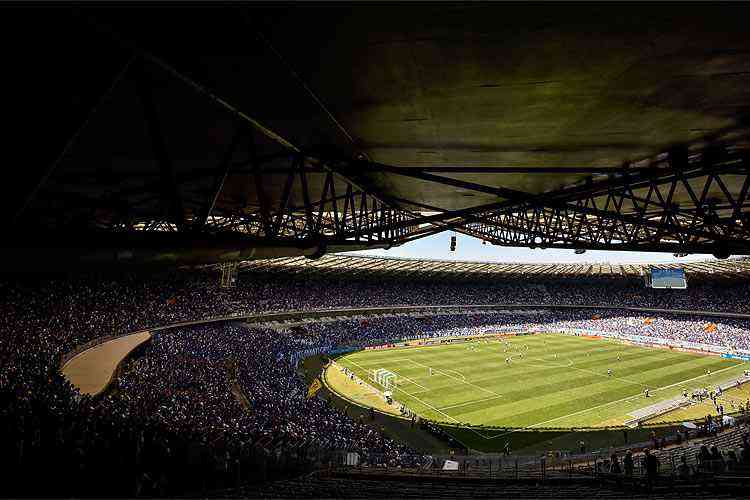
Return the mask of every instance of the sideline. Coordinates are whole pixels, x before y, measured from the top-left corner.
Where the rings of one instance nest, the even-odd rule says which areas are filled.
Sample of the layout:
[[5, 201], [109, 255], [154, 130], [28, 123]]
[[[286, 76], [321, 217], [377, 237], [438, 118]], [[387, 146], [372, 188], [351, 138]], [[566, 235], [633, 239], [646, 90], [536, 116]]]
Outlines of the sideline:
[[[417, 426], [412, 427], [410, 418], [392, 413], [388, 413], [374, 407], [374, 411], [378, 416], [375, 427], [369, 418], [365, 420], [365, 424], [373, 428], [377, 428], [378, 424], [384, 426], [388, 436], [423, 452], [429, 454], [446, 454], [450, 448], [447, 443]], [[331, 407], [341, 412], [346, 404], [353, 410], [357, 409], [361, 412], [370, 411], [370, 407], [352, 399], [332, 388], [327, 378], [328, 369], [324, 369], [319, 355], [308, 357], [305, 361], [313, 364], [313, 366], [300, 370], [300, 374], [308, 385], [317, 374], [331, 399]], [[315, 397], [323, 397], [319, 395]]]
[[[452, 420], [459, 425], [459, 427], [470, 430], [479, 436], [485, 439], [489, 439], [485, 436], [472, 427], [470, 426], [461, 425], [461, 422], [457, 419], [451, 416], [440, 409], [421, 399], [414, 394], [407, 391], [396, 385], [393, 390], [399, 391], [409, 397], [426, 407]], [[349, 361], [363, 369], [363, 367], [355, 362]], [[324, 382], [328, 388], [328, 381], [324, 381]], [[340, 396], [343, 396], [336, 391], [334, 391]], [[355, 402], [359, 407], [361, 405]], [[345, 399], [350, 400], [346, 396]], [[400, 419], [404, 417], [396, 417]]]
[[[356, 396], [345, 393], [343, 390], [336, 389], [331, 379], [334, 370], [340, 370], [345, 367], [334, 362], [331, 362], [330, 365], [322, 365], [319, 377], [325, 388], [331, 393], [350, 404], [358, 407], [364, 410], [373, 410], [384, 415], [403, 420], [406, 418], [394, 409], [389, 409], [375, 405], [370, 404], [366, 401], [357, 399]], [[377, 392], [377, 397], [382, 399], [382, 393], [364, 381], [365, 386]]]
[[[415, 395], [399, 388], [406, 395], [413, 398], [424, 406], [433, 410], [457, 423], [459, 428], [470, 430], [479, 436], [487, 440], [496, 439], [525, 430], [530, 430], [543, 425], [567, 418], [583, 414], [613, 405], [635, 399], [642, 396], [640, 392], [636, 394], [564, 415], [497, 435], [486, 435], [469, 426], [461, 425], [462, 423], [442, 410], [465, 406], [502, 397], [502, 395], [476, 385], [470, 382], [454, 377], [440, 369], [432, 368], [450, 378], [493, 394], [492, 397], [469, 401], [441, 408], [437, 408], [422, 400]], [[567, 358], [570, 368], [586, 373], [593, 374], [605, 379], [612, 379], [636, 385], [645, 388], [645, 384], [617, 377], [611, 377], [591, 370], [575, 367], [571, 359]], [[650, 393], [654, 393], [710, 376], [706, 374], [698, 376], [653, 389]], [[714, 371], [712, 375], [736, 368], [739, 364]], [[399, 358], [426, 368], [430, 367], [409, 358]], [[548, 367], [557, 365], [538, 358], [527, 358], [544, 363]], [[529, 350], [529, 346], [525, 346], [525, 351]]]
[[[581, 410], [570, 414], [561, 416], [548, 420], [527, 426], [520, 429], [494, 436], [488, 439], [493, 439], [505, 436], [517, 432], [530, 429], [566, 418], [582, 414], [611, 405], [634, 399], [642, 396], [640, 393], [624, 398]], [[654, 389], [651, 393], [667, 389], [705, 377], [710, 375], [704, 374], [699, 376]], [[728, 367], [712, 373], [712, 375], [735, 368], [740, 364]]]
[[410, 397], [414, 399], [426, 407], [431, 409], [436, 412], [445, 416], [457, 423], [459, 426], [461, 428], [469, 430], [473, 432], [479, 436], [485, 439], [491, 439], [481, 433], [474, 428], [470, 426], [461, 425], [462, 423], [457, 419], [451, 416], [430, 404], [425, 402], [416, 396], [398, 387], [394, 388], [400, 391]]
[[[502, 395], [489, 390], [467, 381], [459, 379], [447, 373], [443, 369], [433, 368], [433, 370], [443, 375], [491, 394], [491, 397], [468, 401], [445, 407], [438, 408], [422, 400], [415, 395], [397, 387], [397, 389], [426, 407], [446, 417], [457, 424], [458, 428], [469, 430], [486, 440], [497, 439], [514, 433], [533, 429], [543, 425], [567, 418], [583, 414], [643, 396], [640, 392], [636, 394], [564, 415], [507, 432], [495, 435], [486, 435], [471, 426], [464, 425], [457, 419], [447, 414], [444, 410], [465, 406], [502, 397]], [[618, 377], [610, 377], [605, 374], [582, 368], [575, 367], [573, 362], [570, 358], [566, 358], [569, 364], [565, 367], [587, 373], [593, 374], [605, 379], [612, 379], [645, 388], [645, 384]], [[709, 376], [706, 373], [698, 376], [653, 389], [651, 394]], [[536, 357], [534, 358], [526, 358], [541, 363], [541, 367], [538, 363], [527, 363], [543, 368], [560, 367], [560, 365]], [[407, 357], [402, 357], [398, 360], [404, 360], [425, 368], [431, 367]], [[714, 371], [712, 375], [736, 368], [738, 364]], [[524, 351], [530, 351], [529, 347], [525, 344]], [[520, 352], [510, 356], [519, 356]], [[363, 369], [362, 365], [356, 365]]]

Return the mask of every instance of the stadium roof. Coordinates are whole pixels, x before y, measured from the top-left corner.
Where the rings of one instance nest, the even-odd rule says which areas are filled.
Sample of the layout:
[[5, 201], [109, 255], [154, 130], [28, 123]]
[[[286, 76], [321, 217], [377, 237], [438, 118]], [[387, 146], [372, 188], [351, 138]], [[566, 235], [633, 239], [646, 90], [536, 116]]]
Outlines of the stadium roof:
[[397, 245], [450, 229], [506, 246], [731, 254], [750, 254], [750, 36], [747, 29], [750, 6], [742, 4], [490, 4], [468, 3], [317, 5], [281, 4], [62, 6], [2, 6], [3, 38], [21, 87], [11, 93], [21, 109], [17, 141], [7, 141], [19, 160], [0, 200], [11, 222], [0, 262], [55, 259], [59, 262], [160, 262], [193, 263], [289, 255], [320, 255], [344, 250]]
[[750, 258], [737, 258], [720, 261], [704, 261], [681, 264], [608, 264], [604, 263], [546, 264], [494, 263], [483, 262], [354, 256], [341, 254], [330, 254], [316, 260], [300, 257], [245, 261], [240, 264], [240, 272], [276, 273], [309, 276], [362, 277], [383, 276], [405, 278], [427, 277], [432, 278], [447, 278], [485, 279], [522, 277], [527, 279], [553, 277], [619, 276], [640, 277], [652, 269], [682, 269], [686, 272], [688, 280], [695, 278], [711, 279], [720, 278], [745, 279], [750, 278]]

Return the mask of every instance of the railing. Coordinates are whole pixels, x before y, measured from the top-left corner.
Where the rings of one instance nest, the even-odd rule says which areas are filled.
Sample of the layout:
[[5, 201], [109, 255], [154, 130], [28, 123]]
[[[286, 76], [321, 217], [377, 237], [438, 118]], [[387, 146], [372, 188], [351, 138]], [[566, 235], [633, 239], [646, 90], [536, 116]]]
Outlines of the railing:
[[[392, 475], [418, 477], [439, 477], [443, 478], [454, 477], [518, 480], [532, 479], [539, 480], [590, 477], [595, 477], [602, 472], [606, 460], [594, 455], [564, 458], [553, 455], [532, 457], [528, 456], [499, 455], [463, 456], [417, 456], [395, 463], [386, 456], [369, 454], [353, 460], [352, 454], [339, 453], [325, 470], [336, 473], [381, 475], [385, 474]], [[639, 467], [634, 473], [641, 473]]]

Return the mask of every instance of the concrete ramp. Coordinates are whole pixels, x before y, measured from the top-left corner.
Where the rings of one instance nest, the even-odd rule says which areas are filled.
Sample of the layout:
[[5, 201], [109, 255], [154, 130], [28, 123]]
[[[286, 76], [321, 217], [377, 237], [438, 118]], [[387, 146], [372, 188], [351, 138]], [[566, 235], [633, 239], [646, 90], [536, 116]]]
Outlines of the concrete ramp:
[[108, 386], [118, 366], [127, 355], [137, 347], [151, 338], [151, 332], [145, 331], [113, 339], [88, 349], [82, 352], [71, 359], [63, 366], [62, 372], [65, 377], [84, 394], [95, 395], [100, 393]]

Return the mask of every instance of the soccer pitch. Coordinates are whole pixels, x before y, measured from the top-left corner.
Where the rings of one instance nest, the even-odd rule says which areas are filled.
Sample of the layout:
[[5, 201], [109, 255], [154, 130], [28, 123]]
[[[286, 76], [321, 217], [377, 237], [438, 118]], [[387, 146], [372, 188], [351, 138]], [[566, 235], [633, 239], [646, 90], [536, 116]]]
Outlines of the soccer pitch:
[[[362, 379], [373, 385], [368, 374], [382, 367], [398, 377], [393, 397], [418, 414], [434, 421], [484, 428], [474, 431], [487, 439], [500, 436], [501, 432], [486, 427], [505, 427], [531, 429], [584, 427], [602, 427], [620, 425], [631, 418], [629, 412], [681, 395], [683, 391], [712, 386], [739, 377], [747, 365], [741, 361], [668, 350], [627, 345], [611, 340], [549, 334], [536, 334], [504, 339], [385, 350], [364, 350], [338, 358], [337, 362], [353, 371]], [[651, 397], [644, 397], [644, 388], [649, 388]]]

